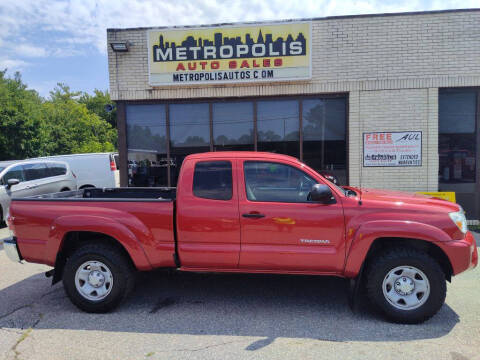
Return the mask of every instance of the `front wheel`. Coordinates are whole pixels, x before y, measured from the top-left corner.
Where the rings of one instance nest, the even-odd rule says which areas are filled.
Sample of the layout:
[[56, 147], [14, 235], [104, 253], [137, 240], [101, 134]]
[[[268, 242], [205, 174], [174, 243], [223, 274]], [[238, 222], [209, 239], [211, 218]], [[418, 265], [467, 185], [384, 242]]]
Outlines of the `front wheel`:
[[422, 323], [437, 313], [445, 301], [446, 293], [446, 284], [445, 275], [438, 263], [426, 253], [414, 249], [394, 248], [380, 254], [370, 264], [367, 271], [367, 288], [370, 301], [380, 309], [386, 317], [395, 322], [402, 323]]
[[66, 293], [72, 302], [80, 309], [87, 312], [99, 313], [108, 312], [118, 306], [131, 290], [134, 284], [134, 276], [133, 269], [127, 258], [119, 251], [113, 247], [101, 244], [86, 244], [74, 252], [68, 259], [65, 266], [63, 276], [63, 282]]

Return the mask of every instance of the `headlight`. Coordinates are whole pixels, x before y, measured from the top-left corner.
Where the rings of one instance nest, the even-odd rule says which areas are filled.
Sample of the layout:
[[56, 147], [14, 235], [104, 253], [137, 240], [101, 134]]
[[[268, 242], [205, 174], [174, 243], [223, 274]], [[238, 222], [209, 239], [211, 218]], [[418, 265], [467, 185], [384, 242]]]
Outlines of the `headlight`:
[[463, 210], [461, 210], [457, 212], [453, 212], [449, 213], [449, 215], [451, 219], [456, 225], [460, 230], [461, 232], [465, 234], [468, 230], [466, 218], [464, 214]]

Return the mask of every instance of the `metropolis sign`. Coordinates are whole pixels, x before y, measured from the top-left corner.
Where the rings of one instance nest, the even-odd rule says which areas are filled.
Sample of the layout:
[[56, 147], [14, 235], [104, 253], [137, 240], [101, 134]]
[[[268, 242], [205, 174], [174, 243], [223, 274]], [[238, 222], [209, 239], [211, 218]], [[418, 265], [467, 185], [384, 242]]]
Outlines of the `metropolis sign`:
[[236, 25], [221, 27], [212, 27], [151, 30], [147, 32], [149, 75], [149, 82], [151, 86], [227, 83], [300, 80], [311, 78], [311, 22], [287, 22], [285, 23], [269, 24]]

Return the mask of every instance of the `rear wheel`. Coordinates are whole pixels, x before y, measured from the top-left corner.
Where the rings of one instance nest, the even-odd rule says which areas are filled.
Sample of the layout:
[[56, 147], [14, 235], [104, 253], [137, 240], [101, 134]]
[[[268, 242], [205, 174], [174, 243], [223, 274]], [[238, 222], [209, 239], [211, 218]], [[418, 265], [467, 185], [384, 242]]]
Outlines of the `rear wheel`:
[[87, 244], [76, 250], [67, 260], [63, 274], [63, 282], [65, 290], [71, 301], [79, 308], [84, 311], [89, 312], [99, 313], [111, 311], [121, 303], [132, 289], [134, 284], [134, 270], [128, 259], [119, 251], [111, 246], [100, 244]]
[[426, 253], [414, 249], [392, 248], [376, 257], [369, 265], [367, 273], [367, 288], [370, 301], [380, 309], [386, 317], [395, 322], [404, 323], [421, 323], [436, 314], [444, 303], [446, 295], [446, 284], [445, 275], [437, 262]]

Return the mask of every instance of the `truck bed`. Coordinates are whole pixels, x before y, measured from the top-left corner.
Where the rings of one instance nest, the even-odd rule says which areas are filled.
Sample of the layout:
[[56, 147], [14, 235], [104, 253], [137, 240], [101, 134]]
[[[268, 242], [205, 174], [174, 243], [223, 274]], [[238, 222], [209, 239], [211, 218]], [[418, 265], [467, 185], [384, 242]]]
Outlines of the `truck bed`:
[[81, 190], [56, 193], [13, 199], [10, 209], [15, 221], [15, 232], [21, 253], [27, 261], [41, 263], [54, 266], [57, 252], [71, 239], [72, 234], [83, 233], [86, 239], [95, 239], [95, 233], [101, 233], [121, 242], [139, 270], [148, 270], [153, 268], [174, 266], [173, 256], [175, 247], [174, 234], [174, 210], [176, 195], [176, 188], [88, 188]]
[[17, 201], [149, 201], [174, 201], [176, 197], [176, 188], [172, 187], [144, 188], [127, 188], [90, 188], [74, 191], [68, 191], [39, 195], [29, 197], [14, 199]]

